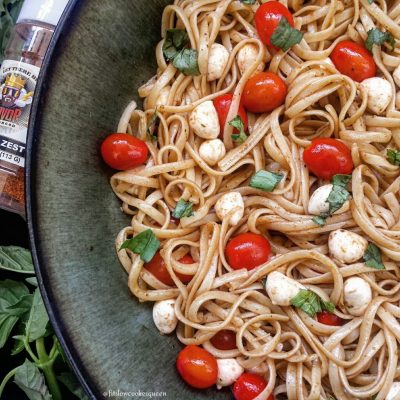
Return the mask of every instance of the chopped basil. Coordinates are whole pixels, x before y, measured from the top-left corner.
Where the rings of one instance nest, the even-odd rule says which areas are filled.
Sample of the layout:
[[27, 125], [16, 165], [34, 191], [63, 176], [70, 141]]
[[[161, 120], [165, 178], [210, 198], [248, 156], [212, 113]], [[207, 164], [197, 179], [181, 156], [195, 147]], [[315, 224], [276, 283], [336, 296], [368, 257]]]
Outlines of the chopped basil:
[[387, 42], [391, 45], [392, 49], [392, 52], [395, 48], [395, 44], [396, 46], [395, 40], [393, 36], [390, 32], [385, 32], [381, 31], [377, 28], [373, 28], [368, 31], [368, 36], [365, 45], [368, 50], [372, 52], [372, 48], [374, 44], [379, 45], [379, 46]]
[[256, 3], [256, 0], [240, 0], [240, 2], [244, 3], [242, 4], [252, 5]]
[[373, 0], [368, 0], [368, 3], [371, 4], [375, 1]]
[[256, 174], [252, 176], [249, 186], [254, 188], [264, 190], [262, 191], [272, 192], [275, 188], [278, 183], [283, 179], [284, 175], [282, 174], [270, 172], [271, 171], [260, 170]]
[[189, 41], [188, 33], [184, 30], [178, 29], [170, 29], [166, 31], [166, 35], [163, 46], [163, 52], [164, 56], [167, 61], [172, 61], [178, 54], [186, 46]]
[[153, 141], [156, 140], [157, 140], [157, 135], [154, 134], [155, 128], [157, 124], [158, 120], [157, 110], [156, 108], [148, 124], [147, 130], [146, 131], [148, 139]]
[[381, 270], [386, 268], [382, 262], [380, 250], [375, 244], [369, 242], [366, 252], [364, 253], [363, 260], [367, 266], [373, 268]]
[[332, 313], [335, 309], [335, 305], [332, 303], [323, 301], [314, 291], [301, 289], [295, 297], [291, 299], [291, 304], [296, 307], [301, 309], [309, 315], [309, 316], [314, 317], [316, 313], [325, 310]]
[[174, 67], [181, 71], [185, 75], [195, 76], [200, 74], [198, 63], [198, 54], [197, 50], [193, 49], [184, 49], [178, 53], [174, 59], [173, 62]]
[[387, 160], [392, 164], [398, 166], [400, 166], [400, 151], [395, 150], [391, 149], [388, 149], [387, 152]]
[[335, 186], [340, 186], [344, 188], [346, 188], [348, 184], [351, 180], [352, 176], [351, 174], [338, 174], [334, 175], [331, 181], [331, 183]]
[[179, 219], [185, 217], [189, 217], [193, 215], [193, 209], [192, 211], [193, 203], [189, 202], [184, 201], [186, 200], [180, 199], [177, 203], [175, 208], [172, 213], [172, 217]]
[[316, 216], [311, 220], [320, 226], [322, 227], [323, 226], [326, 224], [326, 220], [329, 216], [329, 214], [328, 213], [324, 213], [318, 216]]
[[230, 125], [237, 129], [240, 132], [237, 134], [233, 134], [231, 135], [232, 139], [233, 140], [238, 143], [242, 143], [246, 141], [247, 140], [247, 136], [244, 129], [244, 124], [240, 116], [238, 115], [230, 121], [229, 124]]
[[125, 240], [120, 249], [126, 249], [126, 248], [139, 255], [141, 259], [145, 262], [149, 262], [153, 257], [159, 248], [160, 246], [160, 242], [156, 237], [151, 229], [146, 229], [148, 230], [143, 231], [137, 235], [130, 239]]
[[290, 25], [285, 17], [282, 17], [277, 27], [274, 31], [271, 37], [271, 44], [282, 49], [283, 51], [287, 51], [294, 45], [300, 43], [303, 37], [303, 33], [300, 31], [294, 28]]

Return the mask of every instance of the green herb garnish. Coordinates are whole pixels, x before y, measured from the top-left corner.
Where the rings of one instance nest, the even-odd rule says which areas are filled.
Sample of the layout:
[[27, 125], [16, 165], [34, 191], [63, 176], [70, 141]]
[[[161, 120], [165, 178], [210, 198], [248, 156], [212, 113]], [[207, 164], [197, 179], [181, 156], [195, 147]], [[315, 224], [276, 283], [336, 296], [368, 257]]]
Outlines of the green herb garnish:
[[189, 202], [184, 201], [186, 200], [180, 199], [177, 203], [175, 208], [172, 213], [172, 217], [179, 219], [185, 217], [189, 217], [193, 215], [193, 203]]
[[163, 52], [164, 56], [167, 61], [172, 61], [178, 54], [182, 50], [183, 50], [189, 41], [188, 33], [184, 30], [178, 29], [170, 29], [166, 31], [166, 35], [163, 46]]
[[400, 151], [395, 150], [391, 149], [388, 149], [387, 152], [387, 160], [392, 164], [398, 166], [400, 166]]
[[386, 268], [382, 262], [382, 261], [380, 249], [374, 244], [369, 242], [366, 252], [364, 253], [363, 260], [367, 266], [376, 269], [381, 270]]
[[235, 133], [231, 135], [232, 139], [233, 140], [238, 143], [242, 143], [246, 141], [247, 140], [247, 136], [244, 129], [244, 124], [240, 116], [238, 115], [228, 123], [239, 131], [239, 134]]
[[285, 51], [289, 50], [293, 45], [300, 43], [303, 37], [303, 33], [300, 31], [294, 28], [290, 25], [285, 17], [282, 17], [277, 27], [274, 31], [272, 35], [270, 40], [271, 44]]
[[177, 54], [173, 61], [173, 66], [187, 76], [195, 76], [200, 74], [198, 63], [198, 54], [197, 50], [193, 49], [184, 49]]
[[373, 28], [368, 31], [368, 35], [367, 39], [365, 43], [366, 48], [371, 52], [374, 44], [380, 46], [386, 42], [390, 44], [392, 48], [392, 52], [395, 48], [395, 44], [396, 46], [395, 40], [393, 36], [390, 32], [385, 32], [381, 31], [377, 28]]
[[260, 170], [256, 174], [252, 176], [249, 186], [258, 189], [268, 192], [272, 192], [280, 181], [282, 180], [284, 176], [283, 174], [270, 172], [271, 171]]
[[332, 313], [335, 309], [335, 305], [332, 303], [323, 301], [317, 294], [310, 290], [301, 289], [295, 297], [291, 299], [291, 304], [296, 307], [301, 309], [309, 315], [309, 316], [314, 317], [316, 313], [320, 312], [324, 310]]
[[159, 248], [160, 246], [160, 242], [156, 237], [151, 229], [147, 229], [130, 239], [125, 240], [121, 246], [120, 250], [124, 249], [128, 249], [136, 254], [140, 255], [140, 258], [145, 262], [149, 262], [153, 257]]

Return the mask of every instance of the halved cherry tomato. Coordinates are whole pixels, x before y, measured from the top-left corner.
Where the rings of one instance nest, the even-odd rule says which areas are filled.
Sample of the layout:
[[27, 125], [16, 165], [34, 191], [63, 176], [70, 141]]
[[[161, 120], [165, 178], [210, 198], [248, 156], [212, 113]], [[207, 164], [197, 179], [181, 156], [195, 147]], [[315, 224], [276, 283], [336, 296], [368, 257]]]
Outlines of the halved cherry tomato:
[[[144, 268], [160, 281], [165, 284], [171, 286], [175, 285], [166, 267], [165, 262], [160, 253], [161, 252], [157, 252], [152, 259], [152, 260], [144, 264]], [[176, 272], [177, 277], [184, 283], [188, 283], [194, 276], [181, 274]], [[193, 258], [187, 254], [178, 261], [184, 264], [190, 264], [194, 263]]]
[[310, 171], [320, 178], [330, 180], [335, 174], [350, 174], [354, 168], [350, 150], [344, 143], [336, 139], [330, 138], [316, 138], [318, 139], [313, 139], [311, 145], [303, 151], [303, 159]]
[[355, 42], [346, 40], [341, 42], [336, 45], [330, 56], [331, 60], [339, 71], [343, 74], [348, 76], [355, 81], [360, 82], [368, 78], [374, 77], [376, 74], [376, 64], [370, 52], [363, 46]]
[[271, 247], [269, 241], [262, 235], [249, 232], [240, 234], [234, 237], [228, 242], [225, 250], [225, 254], [228, 264], [234, 269], [247, 268], [245, 269], [250, 270], [266, 262], [269, 258], [271, 254]]
[[279, 76], [272, 72], [260, 72], [250, 78], [246, 83], [243, 91], [242, 100], [245, 109], [254, 113], [263, 113], [271, 111], [283, 104], [285, 100], [287, 92], [287, 87], [284, 81]]
[[[214, 99], [213, 102], [215, 108], [217, 112], [220, 126], [220, 133], [219, 137], [223, 140], [223, 135], [224, 129], [226, 122], [227, 116], [229, 112], [233, 97], [233, 94], [228, 93], [220, 96]], [[244, 130], [247, 131], [248, 129], [248, 119], [246, 111], [241, 103], [239, 106], [238, 113], [244, 125]], [[236, 128], [232, 131], [235, 133], [238, 133]]]
[[[264, 378], [256, 374], [250, 373], [243, 373], [236, 381], [233, 387], [233, 393], [235, 400], [253, 400], [257, 396], [264, 390], [267, 385], [267, 383]], [[270, 395], [267, 400], [274, 400], [274, 396]]]
[[236, 349], [236, 335], [233, 331], [229, 330], [222, 330], [218, 332], [210, 339], [210, 341], [214, 347], [220, 350], [231, 350]]
[[294, 20], [292, 15], [288, 9], [284, 5], [277, 1], [268, 1], [261, 5], [256, 11], [254, 19], [256, 28], [259, 36], [262, 42], [268, 46], [276, 47], [272, 45], [270, 39], [273, 33], [278, 26], [280, 21], [282, 17], [286, 18], [290, 26], [294, 27]]
[[198, 346], [192, 345], [188, 345], [180, 352], [177, 358], [176, 365], [179, 373], [185, 382], [193, 387], [202, 389], [210, 387], [216, 383], [218, 374], [218, 369], [217, 362], [214, 356], [204, 349]]
[[101, 146], [101, 152], [103, 160], [111, 167], [118, 170], [127, 170], [145, 163], [148, 157], [148, 148], [145, 142], [129, 134], [115, 133], [108, 136], [103, 142]]
[[327, 311], [317, 312], [317, 318], [318, 322], [319, 322], [326, 325], [335, 326], [339, 326], [343, 325], [343, 319], [334, 314]]

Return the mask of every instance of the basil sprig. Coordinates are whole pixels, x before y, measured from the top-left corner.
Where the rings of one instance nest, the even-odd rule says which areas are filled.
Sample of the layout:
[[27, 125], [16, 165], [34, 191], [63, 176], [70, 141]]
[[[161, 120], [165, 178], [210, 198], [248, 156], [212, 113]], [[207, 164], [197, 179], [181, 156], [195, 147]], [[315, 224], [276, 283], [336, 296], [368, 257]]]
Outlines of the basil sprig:
[[247, 140], [247, 136], [245, 133], [244, 124], [240, 116], [238, 115], [228, 123], [239, 131], [239, 133], [234, 133], [231, 135], [232, 139], [233, 140], [238, 143], [242, 143], [246, 141]]
[[271, 44], [285, 51], [289, 50], [293, 45], [300, 43], [303, 37], [303, 33], [296, 29], [291, 26], [285, 17], [282, 17], [277, 27], [274, 31], [270, 38]]
[[377, 45], [380, 46], [386, 42], [390, 44], [392, 48], [392, 52], [395, 48], [395, 44], [396, 45], [394, 37], [390, 32], [384, 32], [380, 30], [377, 28], [373, 28], [368, 31], [368, 35], [367, 39], [365, 43], [366, 48], [371, 52], [372, 52], [373, 45]]
[[391, 149], [388, 149], [387, 152], [387, 160], [392, 164], [398, 166], [400, 166], [400, 151]]
[[268, 192], [272, 192], [280, 181], [283, 179], [284, 175], [279, 173], [274, 173], [269, 171], [263, 170], [259, 170], [256, 174], [252, 176], [249, 186], [258, 189]]
[[175, 218], [180, 219], [184, 217], [189, 217], [193, 215], [193, 203], [185, 201], [184, 199], [180, 199], [177, 203], [175, 208], [172, 213], [172, 216]]
[[242, 4], [251, 5], [256, 4], [256, 0], [240, 0], [240, 2], [244, 3]]
[[149, 262], [153, 257], [159, 248], [160, 247], [160, 243], [151, 229], [147, 229], [130, 239], [125, 240], [121, 246], [120, 250], [124, 249], [128, 249], [136, 254], [140, 255], [140, 258], [145, 262]]
[[157, 135], [155, 135], [155, 129], [158, 122], [159, 117], [158, 119], [157, 109], [155, 109], [155, 110], [151, 117], [147, 127], [146, 133], [149, 140], [153, 141], [157, 140]]
[[382, 261], [380, 249], [374, 244], [369, 242], [366, 252], [364, 253], [363, 260], [368, 267], [374, 268], [380, 270], [385, 269], [385, 267]]
[[332, 313], [335, 309], [335, 305], [333, 303], [322, 300], [314, 291], [301, 289], [295, 297], [291, 299], [291, 304], [296, 307], [301, 309], [305, 312], [310, 316], [313, 317], [319, 312], [325, 310]]

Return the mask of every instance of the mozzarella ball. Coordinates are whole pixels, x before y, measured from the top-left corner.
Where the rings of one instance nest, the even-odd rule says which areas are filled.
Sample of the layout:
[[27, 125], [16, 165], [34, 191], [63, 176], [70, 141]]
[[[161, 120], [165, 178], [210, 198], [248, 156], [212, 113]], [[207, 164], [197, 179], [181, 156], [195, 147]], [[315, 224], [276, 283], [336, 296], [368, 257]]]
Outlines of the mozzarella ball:
[[344, 303], [348, 312], [355, 316], [362, 316], [372, 299], [372, 293], [370, 285], [363, 279], [359, 277], [351, 277], [344, 282]]
[[[314, 215], [318, 215], [329, 212], [329, 204], [327, 201], [329, 195], [333, 187], [332, 183], [320, 187], [315, 190], [311, 196], [309, 200], [308, 209], [309, 214]], [[334, 215], [347, 211], [349, 208], [349, 201], [347, 200], [342, 206], [339, 210], [335, 211]]]
[[392, 75], [395, 82], [398, 87], [400, 87], [400, 65], [398, 66], [397, 66], [393, 73], [393, 75]]
[[167, 334], [172, 333], [175, 329], [178, 322], [175, 311], [175, 299], [167, 299], [169, 300], [164, 300], [156, 302], [153, 307], [153, 320], [157, 328], [161, 334]]
[[236, 225], [244, 215], [244, 202], [242, 197], [239, 192], [230, 192], [225, 194], [216, 202], [215, 206], [215, 210], [217, 215], [219, 219], [223, 220], [225, 216], [234, 211], [229, 220], [229, 224]]
[[213, 166], [226, 155], [226, 150], [223, 142], [219, 139], [214, 139], [203, 142], [200, 146], [199, 151], [200, 156], [208, 165]]
[[166, 86], [162, 88], [156, 101], [156, 106], [167, 105], [169, 95], [171, 88], [170, 86]]
[[291, 278], [277, 271], [272, 271], [267, 277], [265, 288], [269, 297], [274, 305], [283, 306], [291, 306], [291, 301], [299, 292], [302, 289], [306, 290], [305, 286]]
[[392, 99], [392, 88], [390, 83], [385, 79], [378, 77], [374, 77], [372, 78], [368, 78], [361, 82], [361, 87], [365, 89], [368, 95], [367, 106], [371, 112], [378, 115], [383, 113], [386, 109]]
[[208, 66], [207, 79], [209, 81], [217, 80], [221, 77], [229, 59], [229, 53], [227, 49], [222, 45], [215, 42], [211, 47], [209, 54], [208, 62]]
[[337, 229], [339, 230], [332, 231], [329, 236], [328, 243], [329, 250], [331, 255], [339, 261], [343, 263], [353, 263], [359, 260], [364, 254], [368, 246], [368, 241], [361, 236], [353, 232], [341, 229]]
[[[253, 44], [247, 44], [240, 49], [237, 54], [237, 63], [242, 76], [251, 66], [256, 60], [258, 55], [258, 51], [259, 51], [257, 46]], [[265, 63], [260, 63], [257, 67], [255, 72], [259, 72], [263, 71], [265, 67]]]
[[200, 137], [204, 139], [214, 139], [218, 137], [220, 132], [220, 126], [217, 112], [214, 106], [212, 101], [205, 101], [194, 108], [190, 116], [189, 121], [190, 125], [196, 134]]
[[217, 387], [219, 389], [223, 387], [229, 386], [235, 382], [241, 375], [244, 371], [243, 367], [234, 359], [217, 359], [218, 370]]
[[400, 382], [396, 381], [395, 380], [392, 384], [388, 393], [386, 396], [385, 400], [400, 400]]

